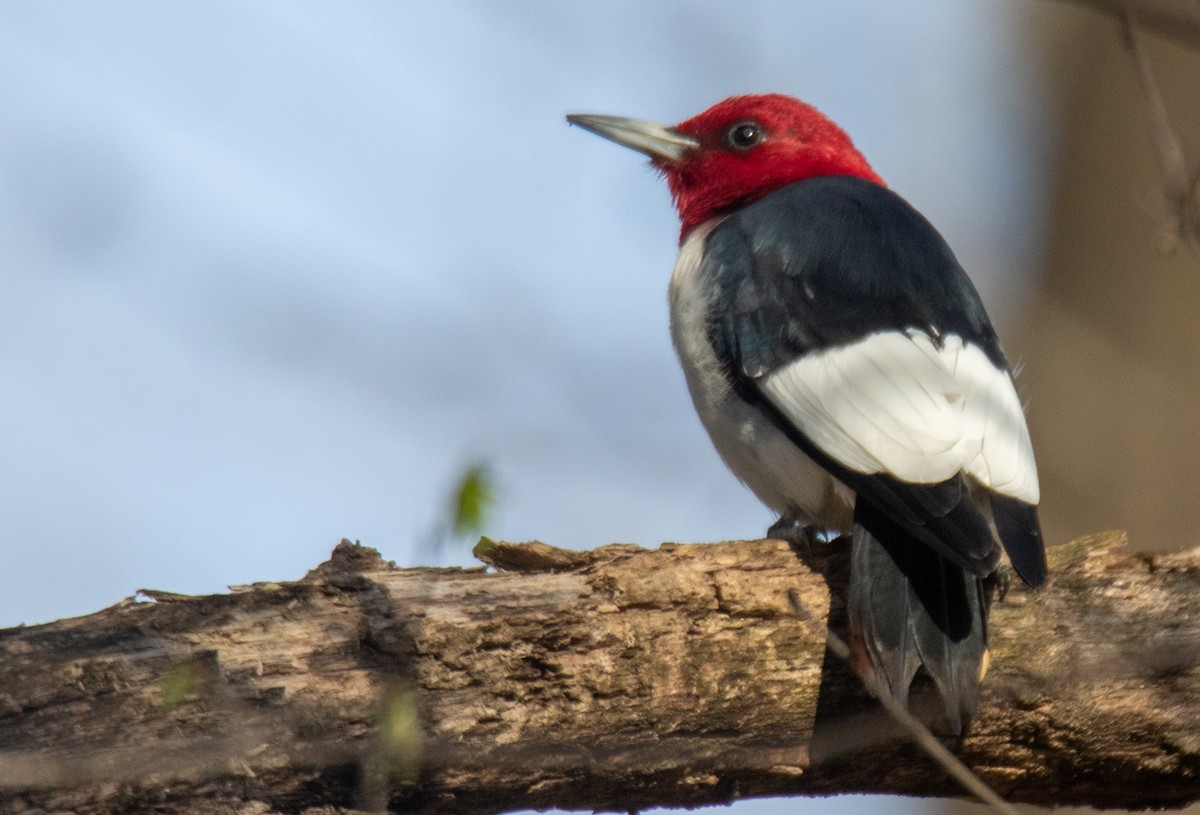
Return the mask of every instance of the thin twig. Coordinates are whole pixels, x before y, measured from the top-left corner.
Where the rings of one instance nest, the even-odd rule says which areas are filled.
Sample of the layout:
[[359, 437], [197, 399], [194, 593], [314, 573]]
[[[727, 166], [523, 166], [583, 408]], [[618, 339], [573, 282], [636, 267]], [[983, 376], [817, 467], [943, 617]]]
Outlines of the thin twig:
[[[1193, 0], [1132, 0], [1130, 6], [1135, 12], [1141, 25], [1154, 32], [1191, 48], [1200, 49], [1200, 4]], [[1112, 0], [1072, 0], [1077, 4], [1089, 6], [1097, 10], [1120, 16], [1120, 10]]]
[[967, 791], [1000, 815], [1020, 815], [1019, 811], [1003, 799], [956, 756], [923, 724], [909, 713], [879, 682], [876, 676], [852, 660], [849, 647], [844, 640], [813, 617], [802, 604], [795, 590], [789, 590], [788, 595], [790, 604], [796, 616], [804, 622], [814, 636], [825, 641], [835, 655], [849, 664], [868, 691], [877, 699], [888, 715], [906, 731], [915, 743]]
[[1175, 222], [1171, 231], [1186, 238], [1195, 252], [1200, 255], [1200, 214], [1197, 210], [1196, 197], [1200, 192], [1196, 187], [1200, 179], [1189, 171], [1181, 142], [1169, 123], [1166, 107], [1139, 39], [1132, 6], [1125, 0], [1114, 0], [1123, 42], [1133, 63], [1155, 151], [1163, 174], [1171, 215]]

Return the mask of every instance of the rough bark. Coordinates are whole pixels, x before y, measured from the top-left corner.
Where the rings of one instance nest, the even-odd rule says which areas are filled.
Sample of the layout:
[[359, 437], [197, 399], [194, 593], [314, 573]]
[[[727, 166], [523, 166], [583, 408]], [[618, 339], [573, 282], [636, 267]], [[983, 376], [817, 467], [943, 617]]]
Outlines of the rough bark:
[[[343, 542], [330, 560], [298, 582], [255, 584], [220, 596], [188, 597], [152, 592], [87, 617], [0, 632], [0, 812], [329, 812], [388, 806], [406, 812], [490, 813], [520, 808], [636, 809], [657, 805], [695, 805], [769, 794], [866, 792], [953, 796], [958, 791], [908, 744], [886, 744], [888, 731], [845, 668], [826, 660], [823, 646], [788, 609], [787, 590], [795, 587], [807, 608], [838, 623], [845, 572], [844, 546], [828, 545], [798, 556], [782, 541], [765, 540], [702, 545], [666, 545], [655, 551], [620, 545], [573, 553], [537, 544], [494, 544], [480, 555], [505, 571], [394, 568], [371, 550]], [[1011, 801], [1120, 807], [1179, 806], [1200, 798], [1200, 549], [1172, 556], [1119, 553], [1124, 536], [1113, 532], [1054, 550], [1050, 586], [1037, 594], [1019, 586], [992, 609], [992, 660], [979, 720], [958, 751], [983, 777]]]

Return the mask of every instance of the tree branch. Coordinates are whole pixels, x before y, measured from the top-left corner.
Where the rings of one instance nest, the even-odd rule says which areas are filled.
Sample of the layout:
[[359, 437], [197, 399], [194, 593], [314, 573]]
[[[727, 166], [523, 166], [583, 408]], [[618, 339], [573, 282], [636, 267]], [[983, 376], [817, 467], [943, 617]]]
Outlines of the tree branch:
[[1175, 40], [1184, 45], [1200, 49], [1200, 3], [1195, 0], [1073, 0], [1073, 2], [1120, 17], [1127, 9], [1136, 15], [1138, 22], [1155, 33]]
[[[1163, 176], [1169, 216], [1165, 234], [1173, 244], [1182, 237], [1196, 254], [1200, 256], [1200, 172], [1189, 169], [1180, 140], [1171, 126], [1166, 111], [1166, 107], [1139, 39], [1132, 3], [1127, 0], [1115, 0], [1122, 41], [1132, 61], [1151, 137]], [[1192, 8], [1200, 24], [1200, 1]]]
[[[491, 813], [521, 808], [614, 809], [696, 805], [769, 794], [879, 792], [925, 795], [956, 794], [954, 783], [907, 744], [886, 743], [892, 730], [846, 667], [830, 659], [788, 607], [791, 588], [809, 609], [831, 609], [831, 627], [840, 628], [845, 605], [835, 598], [846, 578], [845, 547], [834, 544], [799, 558], [783, 542], [767, 540], [703, 545], [666, 545], [654, 552], [621, 545], [574, 553], [538, 544], [483, 546], [482, 558], [508, 571], [394, 568], [369, 549], [343, 542], [329, 561], [298, 582], [257, 584], [223, 595], [195, 598], [152, 592], [93, 615], [0, 633], [0, 813], [29, 809], [140, 813], [343, 811], [352, 807], [418, 812]], [[1183, 805], [1200, 797], [1200, 550], [1172, 556], [1120, 554], [1123, 535], [1110, 533], [1054, 550], [1052, 585], [1038, 594], [1018, 588], [992, 611], [992, 671], [985, 684], [980, 719], [958, 753], [1007, 799], [1044, 805], [1083, 804], [1135, 808]]]
[[1189, 164], [1178, 136], [1170, 124], [1165, 104], [1139, 37], [1140, 27], [1200, 50], [1200, 0], [1074, 0], [1115, 17], [1123, 44], [1131, 59], [1154, 151], [1163, 176], [1165, 213], [1161, 233], [1161, 246], [1165, 254], [1171, 254], [1182, 239], [1195, 254], [1200, 255], [1200, 168]]

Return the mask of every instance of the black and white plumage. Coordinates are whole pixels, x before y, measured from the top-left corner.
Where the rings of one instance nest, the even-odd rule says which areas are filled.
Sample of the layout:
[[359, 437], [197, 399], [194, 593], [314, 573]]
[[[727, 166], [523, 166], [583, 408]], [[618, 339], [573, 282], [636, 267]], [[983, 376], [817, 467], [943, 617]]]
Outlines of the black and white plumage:
[[1039, 486], [1029, 435], [1007, 361], [975, 289], [938, 232], [903, 199], [874, 182], [847, 175], [828, 175], [792, 183], [693, 229], [682, 246], [670, 286], [672, 333], [699, 416], [726, 464], [759, 498], [786, 518], [852, 535], [851, 624], [880, 678], [903, 701], [916, 670], [923, 664], [942, 692], [951, 728], [958, 732], [973, 717], [986, 646], [986, 617], [981, 580], [998, 569], [1003, 547], [1020, 577], [1036, 586], [1047, 572], [1036, 514]]
[[986, 662], [986, 609], [982, 580], [997, 571], [1004, 550], [1018, 574], [1034, 587], [1045, 581], [1046, 563], [1037, 516], [1038, 482], [1029, 436], [1007, 361], [976, 292], [940, 234], [904, 200], [890, 191], [842, 129], [810, 105], [779, 93], [731, 97], [672, 127], [622, 116], [570, 115], [568, 121], [650, 157], [667, 182], [679, 214], [683, 241], [670, 286], [672, 333], [697, 410], [723, 460], [748, 487], [787, 521], [851, 535], [851, 566], [847, 602], [856, 661], [867, 661], [889, 693], [906, 703], [912, 678], [923, 665], [943, 696], [950, 728], [961, 734], [976, 711], [978, 687]]

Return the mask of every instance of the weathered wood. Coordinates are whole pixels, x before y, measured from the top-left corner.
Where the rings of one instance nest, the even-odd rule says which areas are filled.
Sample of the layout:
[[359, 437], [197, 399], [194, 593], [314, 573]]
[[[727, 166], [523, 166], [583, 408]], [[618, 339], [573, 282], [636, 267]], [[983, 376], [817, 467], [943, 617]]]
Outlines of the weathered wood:
[[[299, 582], [255, 584], [221, 596], [189, 597], [152, 592], [87, 617], [0, 632], [0, 814], [36, 809], [96, 813], [335, 812], [354, 807], [422, 812], [490, 813], [520, 808], [636, 809], [656, 805], [695, 805], [766, 794], [857, 792], [952, 795], [958, 790], [909, 745], [883, 744], [888, 731], [844, 667], [825, 663], [824, 648], [788, 610], [789, 587], [818, 615], [831, 608], [828, 585], [845, 585], [844, 547], [833, 544], [799, 558], [783, 541], [764, 540], [703, 545], [664, 545], [656, 552], [620, 544], [582, 553], [530, 545], [486, 544], [479, 555], [504, 571], [394, 568], [371, 550], [343, 542], [328, 561]], [[1038, 594], [1018, 586], [992, 610], [993, 659], [978, 723], [959, 751], [1003, 795], [1015, 801], [1119, 807], [1180, 806], [1200, 797], [1200, 549], [1172, 556], [1119, 553], [1123, 535], [1113, 532], [1054, 550], [1052, 583]]]

